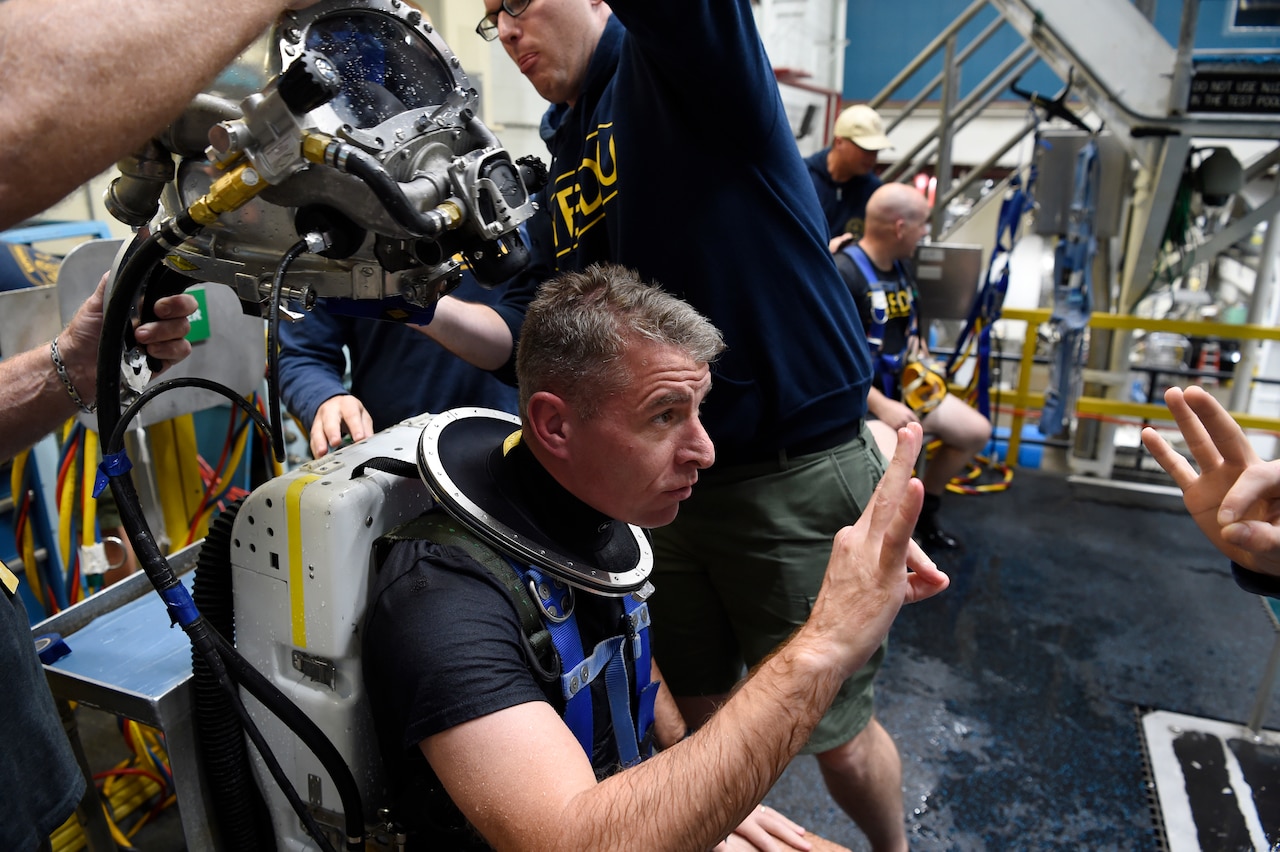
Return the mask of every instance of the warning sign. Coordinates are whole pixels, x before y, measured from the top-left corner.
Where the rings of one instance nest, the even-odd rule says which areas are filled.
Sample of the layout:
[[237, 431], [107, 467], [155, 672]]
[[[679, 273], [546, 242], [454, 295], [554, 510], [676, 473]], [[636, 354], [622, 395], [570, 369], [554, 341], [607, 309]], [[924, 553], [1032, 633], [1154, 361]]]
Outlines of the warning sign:
[[1197, 71], [1193, 74], [1187, 112], [1241, 113], [1258, 114], [1280, 114], [1280, 74], [1271, 68], [1252, 73], [1237, 71]]

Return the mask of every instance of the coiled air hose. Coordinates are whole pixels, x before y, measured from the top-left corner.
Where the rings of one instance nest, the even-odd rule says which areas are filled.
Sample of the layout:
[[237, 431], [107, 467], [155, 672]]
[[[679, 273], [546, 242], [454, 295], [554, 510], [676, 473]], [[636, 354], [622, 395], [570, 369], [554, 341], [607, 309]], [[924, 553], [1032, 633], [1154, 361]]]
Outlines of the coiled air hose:
[[[204, 228], [189, 212], [163, 223], [155, 232], [136, 245], [120, 270], [105, 308], [97, 365], [98, 434], [110, 437], [104, 447], [98, 489], [105, 479], [111, 488], [124, 526], [142, 568], [166, 604], [172, 619], [187, 633], [194, 653], [208, 666], [209, 676], [222, 689], [264, 762], [311, 835], [325, 852], [333, 850], [310, 811], [298, 796], [244, 706], [236, 685], [241, 684], [288, 726], [318, 758], [334, 782], [344, 809], [346, 848], [352, 852], [364, 849], [363, 809], [359, 790], [348, 766], [330, 741], [287, 697], [243, 659], [199, 611], [151, 534], [130, 474], [123, 438], [128, 423], [121, 411], [121, 360], [127, 335], [131, 338], [133, 304], [145, 294], [141, 315], [147, 319], [162, 287], [152, 286], [161, 278], [165, 253], [198, 233]], [[169, 388], [192, 384], [190, 378], [158, 383], [129, 409], [130, 418], [149, 399]], [[211, 382], [207, 384], [233, 401], [244, 401], [229, 389]], [[264, 427], [260, 413], [254, 420]]]

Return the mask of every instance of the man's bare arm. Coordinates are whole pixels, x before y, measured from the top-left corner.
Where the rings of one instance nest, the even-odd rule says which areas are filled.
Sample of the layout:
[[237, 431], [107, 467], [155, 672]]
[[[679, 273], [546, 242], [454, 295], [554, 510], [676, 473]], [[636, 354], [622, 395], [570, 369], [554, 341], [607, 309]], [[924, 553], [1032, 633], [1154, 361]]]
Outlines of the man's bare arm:
[[177, 0], [3, 0], [0, 7], [0, 121], [0, 229], [42, 211], [140, 146], [174, 120], [193, 96], [201, 91], [238, 53], [269, 26], [287, 5], [283, 0], [227, 0], [216, 5]]
[[461, 300], [450, 296], [439, 299], [432, 322], [426, 326], [414, 324], [413, 328], [470, 364], [484, 370], [495, 370], [503, 366], [511, 356], [513, 341], [510, 329], [499, 314], [489, 305]]

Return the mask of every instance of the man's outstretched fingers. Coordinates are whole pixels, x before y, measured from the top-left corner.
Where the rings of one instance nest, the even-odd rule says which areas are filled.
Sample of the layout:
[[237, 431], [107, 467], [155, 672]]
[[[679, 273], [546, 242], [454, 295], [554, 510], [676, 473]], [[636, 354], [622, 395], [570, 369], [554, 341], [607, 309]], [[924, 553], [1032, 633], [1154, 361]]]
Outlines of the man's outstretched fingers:
[[1244, 432], [1223, 406], [1200, 386], [1191, 386], [1183, 392], [1183, 399], [1211, 440], [1217, 454], [1226, 462], [1244, 467], [1260, 459]]
[[899, 514], [902, 497], [906, 492], [919, 451], [922, 435], [920, 424], [910, 424], [897, 430], [898, 442], [893, 456], [873, 495], [870, 505], [859, 520], [859, 525], [865, 525], [871, 538], [878, 541], [883, 539], [891, 524]]
[[1172, 477], [1179, 488], [1185, 491], [1196, 480], [1198, 473], [1182, 455], [1174, 450], [1168, 442], [1152, 428], [1146, 426], [1140, 434], [1143, 444], [1160, 466]]
[[1212, 468], [1221, 463], [1222, 458], [1208, 431], [1188, 402], [1181, 388], [1174, 387], [1165, 392], [1165, 400], [1186, 443], [1188, 449], [1201, 469]]

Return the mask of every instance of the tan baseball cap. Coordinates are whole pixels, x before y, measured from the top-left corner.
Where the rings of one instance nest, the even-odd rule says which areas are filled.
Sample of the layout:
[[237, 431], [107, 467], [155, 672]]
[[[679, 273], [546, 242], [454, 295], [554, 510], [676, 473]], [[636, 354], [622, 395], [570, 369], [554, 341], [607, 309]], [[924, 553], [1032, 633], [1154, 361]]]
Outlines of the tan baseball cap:
[[834, 136], [849, 139], [864, 150], [875, 151], [892, 148], [892, 144], [884, 131], [883, 121], [877, 112], [869, 106], [858, 104], [847, 108], [837, 118], [834, 129]]

